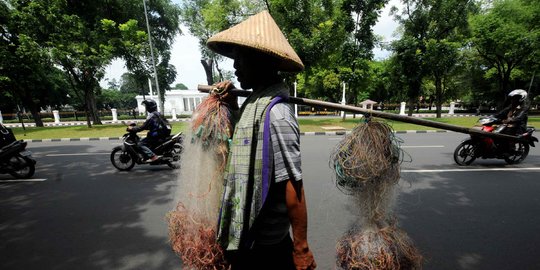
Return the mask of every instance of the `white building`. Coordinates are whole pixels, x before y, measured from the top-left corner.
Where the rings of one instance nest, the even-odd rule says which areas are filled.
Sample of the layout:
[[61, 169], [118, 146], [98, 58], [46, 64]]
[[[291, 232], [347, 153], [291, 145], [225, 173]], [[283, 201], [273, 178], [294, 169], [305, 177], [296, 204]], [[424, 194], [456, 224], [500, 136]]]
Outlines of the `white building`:
[[[204, 98], [209, 94], [205, 93], [202, 93], [196, 90], [171, 90], [169, 91], [165, 91], [164, 114], [167, 115], [172, 115], [174, 111], [178, 115], [186, 114], [189, 115], [194, 111], [195, 107], [201, 103]], [[140, 95], [135, 97], [137, 101], [138, 106], [138, 110], [141, 114], [145, 112], [145, 107], [141, 104], [143, 100], [143, 96]], [[157, 96], [149, 95], [144, 98], [149, 99], [147, 98], [154, 99], [157, 103]]]
[[[178, 115], [191, 115], [196, 107], [201, 103], [204, 98], [208, 96], [208, 93], [200, 92], [196, 90], [171, 90], [165, 92], [164, 115], [172, 115], [174, 111]], [[140, 95], [135, 97], [137, 101], [139, 114], [145, 114], [145, 107], [141, 104], [143, 100], [143, 96]], [[144, 97], [147, 99], [154, 99], [157, 103], [157, 96], [152, 94]], [[238, 100], [240, 107], [246, 98], [244, 97], [238, 97]]]

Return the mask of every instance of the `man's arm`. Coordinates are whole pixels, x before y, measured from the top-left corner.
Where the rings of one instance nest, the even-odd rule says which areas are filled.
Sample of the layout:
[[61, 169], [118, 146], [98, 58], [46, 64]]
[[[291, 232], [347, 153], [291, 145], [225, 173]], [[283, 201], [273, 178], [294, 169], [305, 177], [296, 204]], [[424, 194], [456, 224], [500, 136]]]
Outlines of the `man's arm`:
[[149, 130], [150, 128], [150, 123], [151, 125], [152, 118], [148, 118], [140, 127], [136, 126], [134, 127], [130, 127], [130, 131], [131, 130], [135, 132], [140, 132], [144, 130]]
[[508, 106], [507, 108], [505, 108], [493, 116], [496, 118], [500, 120], [503, 120], [507, 118], [508, 113], [510, 109]]
[[313, 255], [309, 248], [307, 240], [307, 210], [302, 181], [287, 180], [286, 193], [286, 204], [288, 211], [288, 215], [292, 225], [294, 249], [293, 250], [293, 258], [297, 269], [316, 269], [316, 264]]
[[524, 122], [528, 115], [528, 108], [524, 108], [515, 115], [507, 119], [506, 123], [519, 123]]

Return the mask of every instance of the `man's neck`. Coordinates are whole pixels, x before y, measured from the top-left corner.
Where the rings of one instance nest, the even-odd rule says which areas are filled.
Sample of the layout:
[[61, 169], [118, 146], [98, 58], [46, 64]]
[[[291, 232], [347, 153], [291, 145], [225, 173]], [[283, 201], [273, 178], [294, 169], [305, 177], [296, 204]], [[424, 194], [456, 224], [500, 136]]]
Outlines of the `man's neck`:
[[256, 92], [263, 91], [269, 87], [271, 86], [282, 82], [281, 78], [276, 78], [272, 80], [268, 80], [259, 84], [258, 86], [254, 87], [253, 86], [253, 91]]

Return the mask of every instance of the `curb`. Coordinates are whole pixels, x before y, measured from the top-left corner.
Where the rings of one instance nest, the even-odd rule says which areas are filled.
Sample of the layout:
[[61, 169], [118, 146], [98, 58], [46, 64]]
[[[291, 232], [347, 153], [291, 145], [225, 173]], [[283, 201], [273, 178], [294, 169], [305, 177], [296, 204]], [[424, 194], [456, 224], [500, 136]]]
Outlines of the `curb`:
[[[36, 143], [45, 142], [75, 142], [98, 141], [118, 141], [122, 139], [122, 137], [100, 137], [98, 138], [68, 138], [46, 139], [35, 139], [23, 140], [26, 142]], [[351, 131], [337, 131], [333, 132], [301, 132], [300, 135], [303, 136], [339, 136], [346, 135], [351, 133]], [[434, 133], [444, 133], [452, 131], [440, 130], [408, 130], [406, 131], [395, 131], [394, 134], [413, 134]]]

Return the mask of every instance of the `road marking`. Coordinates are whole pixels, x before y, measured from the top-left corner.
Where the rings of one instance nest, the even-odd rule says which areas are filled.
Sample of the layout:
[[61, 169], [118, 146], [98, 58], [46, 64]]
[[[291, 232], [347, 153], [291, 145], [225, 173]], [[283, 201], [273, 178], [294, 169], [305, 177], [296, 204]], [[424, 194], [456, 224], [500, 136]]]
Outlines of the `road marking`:
[[401, 146], [401, 148], [443, 148], [446, 146], [442, 145], [427, 145], [423, 146]]
[[428, 169], [422, 170], [423, 169], [415, 170], [401, 170], [401, 172], [412, 173], [430, 173], [451, 172], [476, 172], [497, 171], [533, 171], [540, 170], [540, 167], [531, 167], [529, 168], [481, 168], [459, 169], [431, 169], [433, 170]]
[[45, 156], [50, 157], [54, 157], [71, 156], [84, 156], [101, 155], [108, 155], [111, 153], [71, 153], [67, 154], [46, 154]]
[[16, 179], [4, 180], [0, 180], [0, 183], [9, 182], [42, 182], [48, 180], [43, 178], [44, 179]]
[[[409, 146], [405, 145], [406, 146], [402, 145], [401, 148], [443, 148], [446, 146], [442, 145], [425, 145], [423, 146], [419, 145], [417, 146], [413, 145]], [[341, 140], [344, 138], [340, 137], [342, 138], [329, 138], [329, 140], [333, 141], [337, 140]]]

